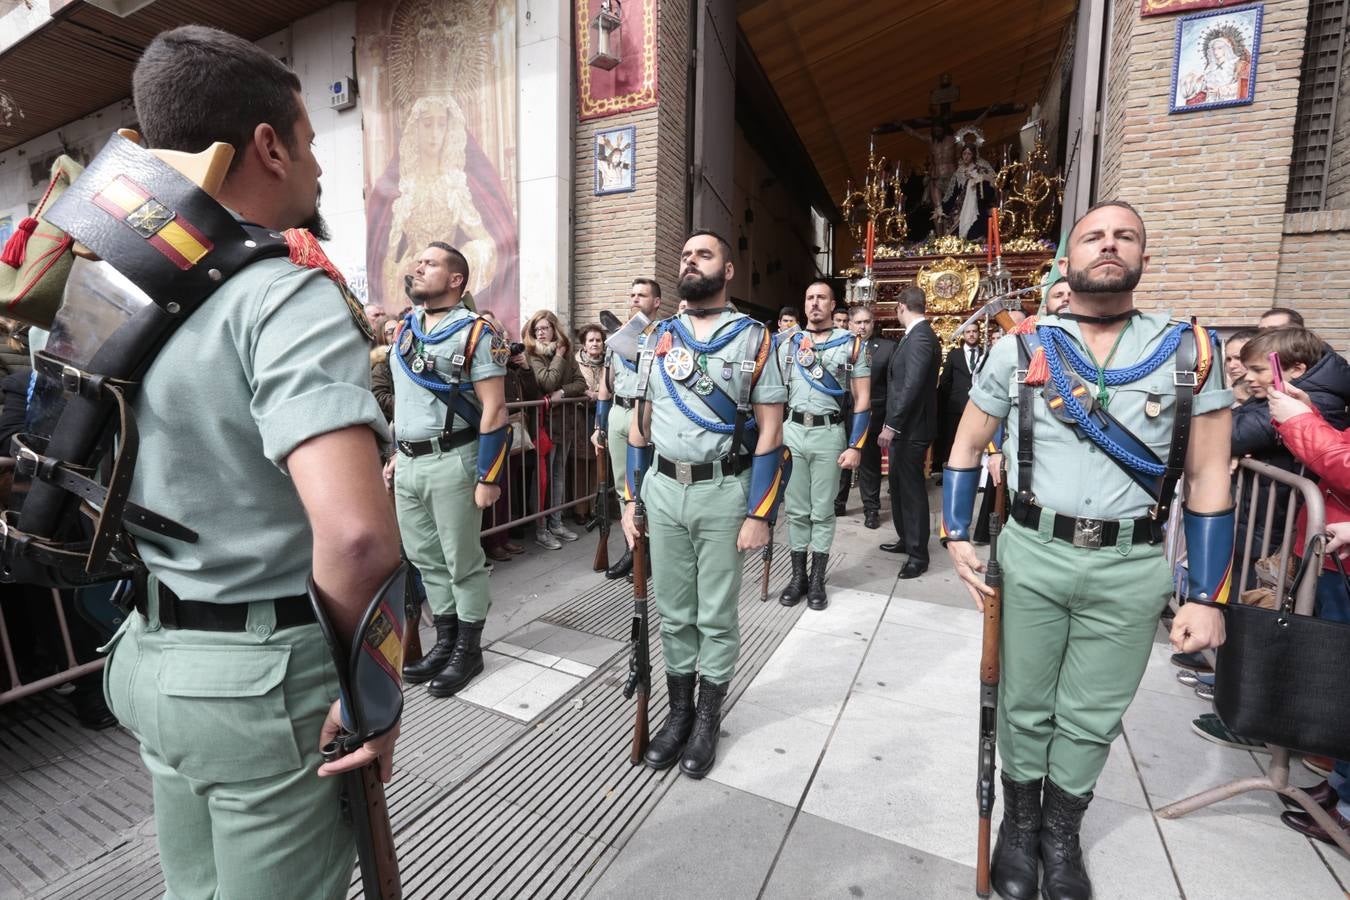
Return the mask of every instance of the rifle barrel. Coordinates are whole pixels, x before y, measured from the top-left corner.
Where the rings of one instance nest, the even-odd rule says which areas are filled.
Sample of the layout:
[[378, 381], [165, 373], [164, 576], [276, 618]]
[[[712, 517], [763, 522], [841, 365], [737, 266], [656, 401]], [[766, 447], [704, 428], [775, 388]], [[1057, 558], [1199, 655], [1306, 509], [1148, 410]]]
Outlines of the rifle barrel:
[[990, 829], [995, 797], [998, 684], [1000, 676], [999, 645], [1003, 575], [998, 556], [998, 542], [1006, 507], [1006, 486], [1001, 480], [995, 489], [995, 509], [990, 524], [990, 556], [986, 571], [986, 584], [995, 590], [993, 595], [984, 597], [984, 606], [980, 676], [980, 747], [977, 780], [978, 828], [976, 874], [976, 892], [981, 898], [990, 896]]

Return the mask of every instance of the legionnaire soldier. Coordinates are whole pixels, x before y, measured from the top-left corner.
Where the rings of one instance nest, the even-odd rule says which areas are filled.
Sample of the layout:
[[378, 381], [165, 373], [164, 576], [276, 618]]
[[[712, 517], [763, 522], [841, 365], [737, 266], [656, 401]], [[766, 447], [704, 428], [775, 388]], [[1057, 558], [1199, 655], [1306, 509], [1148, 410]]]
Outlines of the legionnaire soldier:
[[[789, 528], [792, 574], [778, 601], [792, 607], [806, 597], [810, 609], [823, 610], [827, 605], [825, 576], [836, 525], [835, 497], [838, 492], [841, 468], [847, 473], [858, 467], [870, 424], [870, 366], [861, 338], [831, 323], [835, 303], [831, 286], [822, 280], [807, 286], [804, 303], [806, 328], [778, 343], [777, 354], [788, 392], [783, 439], [792, 454], [795, 475], [786, 492], [785, 507]], [[811, 563], [809, 581], [807, 569], [808, 549]]]
[[[655, 770], [679, 763], [685, 775], [701, 779], [714, 764], [721, 708], [739, 653], [738, 601], [744, 552], [764, 547], [769, 541], [769, 522], [781, 497], [789, 457], [782, 443], [782, 404], [787, 396], [765, 326], [728, 308], [727, 285], [734, 273], [730, 245], [714, 232], [695, 231], [685, 243], [681, 256], [680, 296], [689, 302], [685, 313], [664, 321], [650, 336], [639, 360], [638, 401], [630, 429], [623, 523], [631, 544], [637, 539], [633, 501], [640, 495], [646, 507], [670, 703], [669, 716], [651, 740], [644, 761]], [[699, 677], [696, 712], [694, 703], [696, 671]]]
[[[615, 485], [624, 478], [630, 422], [637, 395], [637, 359], [626, 359], [607, 346], [604, 374], [598, 393], [596, 420], [592, 441], [597, 450], [608, 452]], [[661, 306], [661, 286], [654, 279], [639, 277], [633, 280], [629, 294], [630, 319], [639, 313], [654, 321]], [[606, 570], [606, 578], [614, 579], [626, 577], [632, 571], [632, 546], [627, 542], [624, 554]]]
[[[339, 778], [318, 778], [369, 763], [379, 754], [387, 781], [396, 729], [341, 761], [320, 766], [320, 748], [340, 727], [334, 662], [305, 592], [311, 572], [325, 613], [348, 643], [369, 600], [400, 562], [396, 526], [380, 480], [377, 438], [388, 434], [369, 387], [368, 339], [330, 277], [280, 257], [253, 262], [223, 283], [165, 343], [147, 372], [135, 404], [141, 440], [130, 499], [154, 507], [198, 532], [195, 544], [143, 536], [136, 541], [150, 573], [149, 591], [114, 639], [104, 678], [110, 706], [137, 739], [153, 780], [156, 831], [167, 895], [175, 897], [338, 898], [347, 896], [355, 850], [339, 804]], [[310, 147], [314, 137], [296, 76], [269, 53], [232, 34], [189, 25], [157, 36], [142, 55], [133, 76], [134, 103], [146, 142], [152, 147], [197, 154], [218, 140], [234, 146], [233, 164], [215, 198], [242, 220], [279, 231], [310, 221], [321, 234], [317, 210], [319, 165]]]
[[1225, 638], [1219, 604], [1227, 602], [1234, 524], [1229, 487], [1230, 393], [1218, 369], [1212, 332], [1134, 308], [1133, 292], [1148, 262], [1144, 222], [1130, 205], [1115, 200], [1090, 209], [1070, 231], [1067, 257], [1058, 262], [1073, 291], [1070, 312], [1020, 326], [1018, 336], [995, 343], [973, 385], [944, 476], [943, 539], [978, 608], [988, 592], [968, 532], [982, 449], [1005, 417], [1011, 514], [998, 543], [1004, 571], [998, 741], [1003, 767], [1004, 813], [992, 862], [992, 885], [1003, 897], [1084, 900], [1092, 891], [1079, 846], [1079, 828], [1112, 743], [1143, 675], [1159, 618], [1172, 590], [1172, 576], [1164, 557], [1161, 528], [1183, 469], [1187, 494], [1180, 515], [1186, 533], [1189, 563], [1188, 595], [1171, 628], [1172, 645], [1187, 652], [1218, 646]]
[[486, 557], [479, 538], [482, 511], [497, 502], [509, 447], [504, 381], [510, 343], [493, 329], [488, 320], [466, 309], [460, 301], [470, 272], [463, 254], [447, 244], [433, 241], [417, 259], [409, 296], [422, 307], [405, 315], [390, 355], [395, 391], [396, 452], [385, 470], [392, 470], [398, 522], [408, 559], [421, 572], [438, 640], [419, 662], [405, 667], [402, 675], [411, 684], [430, 680], [427, 691], [438, 698], [454, 695], [483, 670], [481, 637], [490, 605]]

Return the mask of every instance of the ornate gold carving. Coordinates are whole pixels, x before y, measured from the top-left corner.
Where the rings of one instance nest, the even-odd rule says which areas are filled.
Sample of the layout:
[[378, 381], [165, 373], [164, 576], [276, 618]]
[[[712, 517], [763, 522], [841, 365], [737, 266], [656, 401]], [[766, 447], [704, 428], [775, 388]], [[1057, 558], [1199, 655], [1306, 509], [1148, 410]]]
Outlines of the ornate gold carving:
[[915, 276], [915, 284], [923, 290], [927, 301], [927, 312], [935, 332], [941, 340], [945, 350], [952, 342], [954, 330], [958, 327], [968, 313], [980, 285], [980, 276], [978, 268], [972, 264], [949, 257], [938, 262], [921, 268]]
[[1003, 199], [999, 220], [1000, 234], [1005, 237], [1003, 252], [1015, 252], [1011, 245], [1018, 240], [1034, 241], [1046, 235], [1052, 227], [1056, 213], [1062, 207], [1064, 182], [1061, 175], [1049, 176], [1045, 174], [1049, 167], [1048, 152], [1039, 130], [1035, 146], [1028, 160], [1010, 163], [999, 171], [996, 182]]

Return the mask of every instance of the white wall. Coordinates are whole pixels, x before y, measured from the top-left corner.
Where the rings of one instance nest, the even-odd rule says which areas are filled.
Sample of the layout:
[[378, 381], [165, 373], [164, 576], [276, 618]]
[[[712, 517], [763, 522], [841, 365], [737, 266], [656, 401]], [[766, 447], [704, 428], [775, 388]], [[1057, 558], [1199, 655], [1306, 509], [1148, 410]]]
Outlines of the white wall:
[[[330, 85], [335, 81], [354, 75], [352, 54], [355, 24], [355, 2], [340, 2], [296, 22], [292, 26], [257, 43], [289, 63], [300, 78], [303, 95], [317, 135], [315, 151], [322, 167], [323, 211], [334, 237], [324, 248], [360, 294], [364, 295], [365, 267], [365, 231], [360, 104], [339, 113], [329, 108]], [[66, 147], [90, 159], [117, 128], [133, 126], [137, 118], [129, 98], [0, 154], [0, 217], [11, 215], [15, 224], [28, 213], [46, 188], [46, 176], [35, 183], [30, 177], [30, 163]]]
[[571, 6], [562, 0], [519, 0], [517, 13], [518, 125], [518, 221], [520, 274], [520, 315], [522, 321], [541, 308], [567, 315], [570, 297], [572, 164], [572, 123], [573, 119]]

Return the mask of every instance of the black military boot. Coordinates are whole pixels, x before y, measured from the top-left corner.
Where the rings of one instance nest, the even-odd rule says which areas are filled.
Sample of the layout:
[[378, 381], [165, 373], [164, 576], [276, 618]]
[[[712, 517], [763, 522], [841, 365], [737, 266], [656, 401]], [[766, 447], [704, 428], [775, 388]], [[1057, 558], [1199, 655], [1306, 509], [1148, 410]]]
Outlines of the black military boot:
[[814, 610], [824, 610], [828, 604], [825, 586], [825, 577], [829, 557], [829, 553], [812, 552], [812, 562], [807, 591], [807, 600], [808, 608]]
[[1045, 782], [1040, 847], [1043, 870], [1041, 893], [1044, 900], [1090, 900], [1092, 893], [1091, 884], [1083, 862], [1079, 838], [1082, 819], [1093, 795], [1077, 796], [1064, 791], [1047, 778]]
[[789, 581], [780, 594], [779, 603], [785, 606], [793, 606], [800, 602], [807, 593], [808, 588], [807, 565], [807, 550], [798, 551], [794, 550], [790, 552], [791, 559], [792, 573]]
[[[456, 614], [441, 616], [434, 616], [433, 621], [437, 634], [436, 642], [422, 657], [418, 662], [405, 665], [402, 670], [403, 680], [410, 684], [417, 684], [427, 681], [443, 669], [449, 660], [455, 644], [458, 627], [458, 620]], [[418, 622], [409, 622], [409, 627], [418, 627]]]
[[695, 674], [667, 674], [669, 706], [667, 717], [659, 729], [651, 738], [644, 757], [645, 765], [656, 770], [664, 770], [675, 764], [680, 758], [694, 724], [694, 694]]
[[700, 678], [694, 729], [687, 742], [680, 763], [681, 772], [693, 779], [702, 779], [714, 765], [719, 732], [721, 707], [727, 691], [727, 684], [715, 684], [706, 678]]
[[1037, 896], [1040, 849], [1042, 779], [1026, 782], [1013, 781], [1005, 773], [1001, 773], [1003, 792], [1003, 815], [991, 861], [991, 882], [994, 889], [1004, 900], [1031, 900]]
[[606, 570], [605, 575], [607, 579], [616, 579], [623, 578], [631, 572], [633, 561], [632, 552], [631, 548], [626, 548], [624, 554]]
[[484, 623], [460, 620], [453, 651], [446, 666], [433, 678], [428, 686], [428, 693], [437, 697], [449, 697], [465, 687], [474, 677], [482, 672], [484, 667], [480, 644]]

